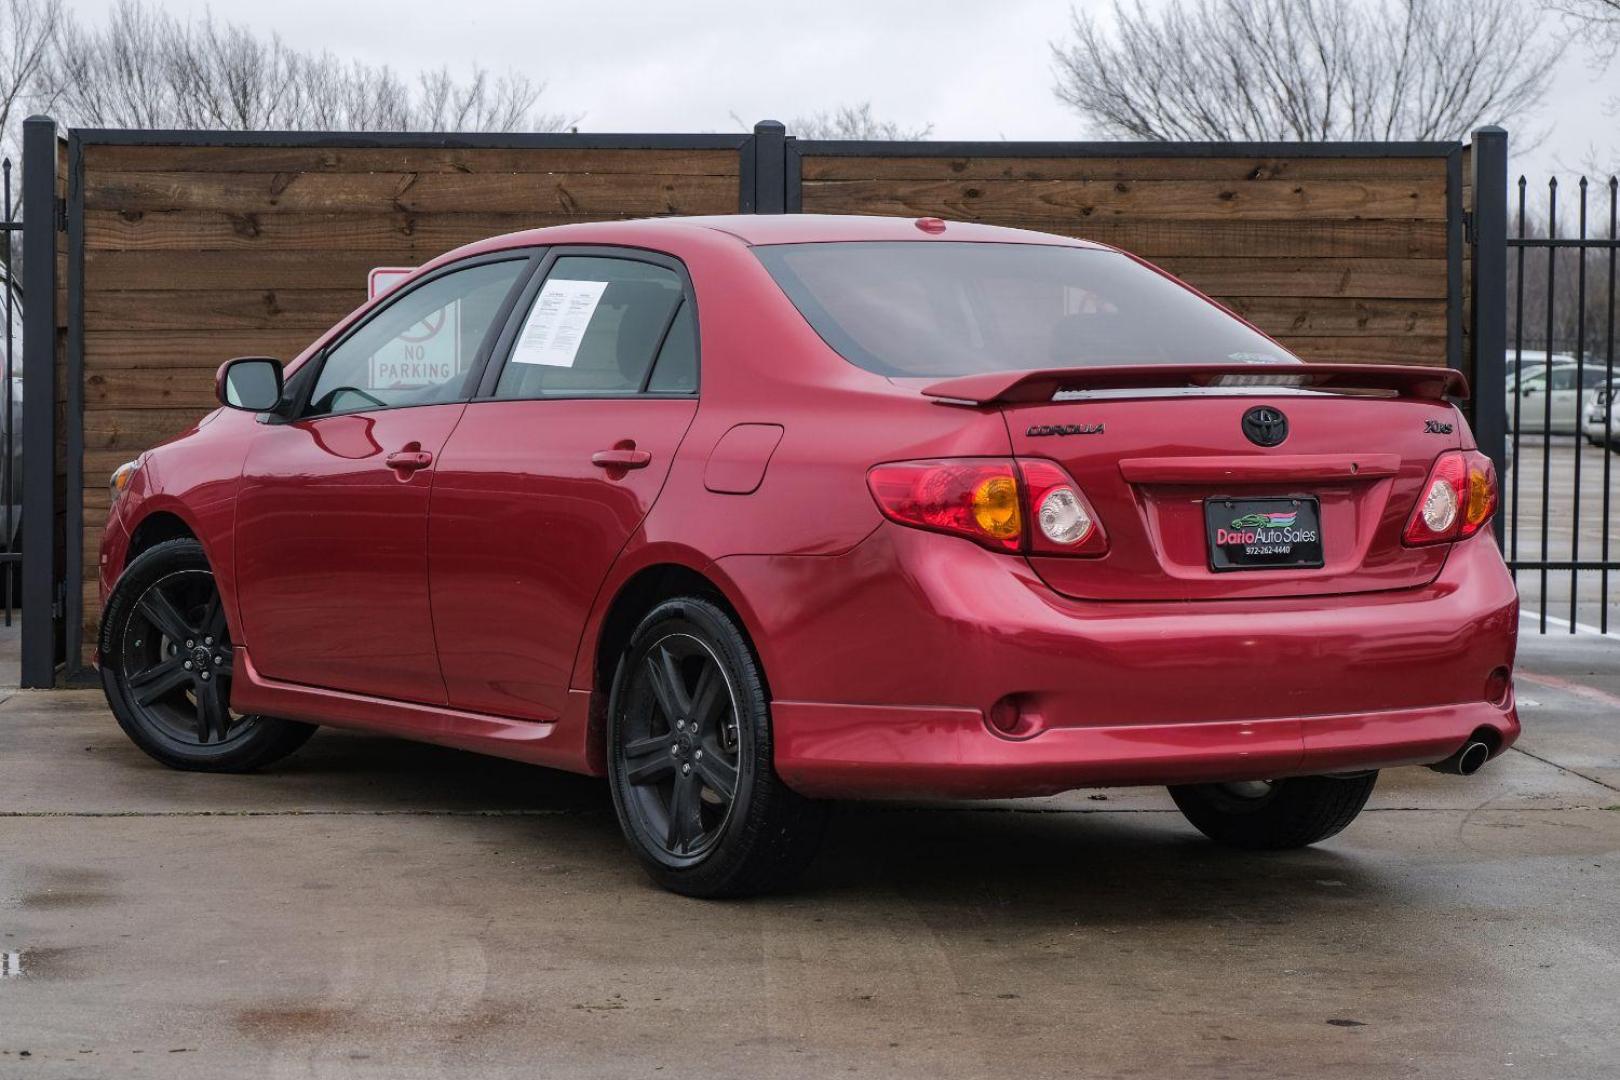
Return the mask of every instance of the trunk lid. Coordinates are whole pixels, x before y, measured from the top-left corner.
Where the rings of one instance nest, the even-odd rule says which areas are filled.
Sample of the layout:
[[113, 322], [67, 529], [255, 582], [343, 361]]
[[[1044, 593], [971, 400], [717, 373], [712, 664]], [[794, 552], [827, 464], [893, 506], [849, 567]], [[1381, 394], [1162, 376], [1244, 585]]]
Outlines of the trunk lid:
[[[1108, 537], [1108, 552], [1096, 558], [1033, 555], [1029, 562], [1050, 587], [1070, 597], [1103, 600], [1204, 600], [1348, 593], [1415, 587], [1436, 578], [1450, 546], [1406, 547], [1401, 538], [1437, 455], [1463, 445], [1461, 421], [1445, 395], [1467, 392], [1459, 374], [1443, 369], [1365, 367], [1346, 365], [1249, 365], [1166, 367], [1098, 368], [976, 376], [928, 386], [928, 396], [1002, 410], [1016, 457], [1054, 460], [1066, 469], [1090, 500]], [[1319, 510], [1321, 566], [1214, 570], [1209, 533], [1244, 509], [1227, 503], [1271, 499], [1279, 509], [1314, 500]], [[1261, 405], [1286, 417], [1287, 435], [1275, 446], [1261, 446], [1245, 432], [1244, 415]]]

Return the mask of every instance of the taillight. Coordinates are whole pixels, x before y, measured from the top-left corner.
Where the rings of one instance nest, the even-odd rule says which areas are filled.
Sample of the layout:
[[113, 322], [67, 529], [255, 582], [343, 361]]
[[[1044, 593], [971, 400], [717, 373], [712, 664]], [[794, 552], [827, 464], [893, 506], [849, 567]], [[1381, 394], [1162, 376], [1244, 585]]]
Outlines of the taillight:
[[1016, 476], [1011, 461], [999, 459], [941, 459], [892, 463], [876, 466], [868, 474], [868, 485], [882, 513], [900, 524], [963, 536], [994, 549], [1019, 551], [1022, 529], [1022, 516]]
[[1050, 461], [1020, 459], [1018, 463], [1028, 494], [1028, 504], [1035, 527], [1030, 530], [1030, 549], [1033, 553], [1079, 555], [1097, 555], [1107, 551], [1107, 543], [1098, 517], [1079, 487], [1060, 466]]
[[1072, 479], [1055, 463], [1040, 460], [1016, 462], [1006, 459], [934, 459], [877, 465], [868, 472], [868, 485], [884, 516], [900, 524], [965, 537], [995, 551], [1094, 555], [1106, 551], [1106, 543], [1098, 517]]
[[1496, 508], [1498, 489], [1494, 466], [1488, 457], [1476, 451], [1448, 451], [1437, 459], [1425, 484], [1417, 506], [1407, 527], [1404, 539], [1409, 546], [1453, 541], [1473, 536], [1490, 520]]

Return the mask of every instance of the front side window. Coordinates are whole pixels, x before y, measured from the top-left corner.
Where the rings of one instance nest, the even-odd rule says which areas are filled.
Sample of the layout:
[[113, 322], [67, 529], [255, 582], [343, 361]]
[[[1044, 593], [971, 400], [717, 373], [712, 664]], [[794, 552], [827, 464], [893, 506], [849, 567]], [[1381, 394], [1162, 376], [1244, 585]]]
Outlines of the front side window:
[[952, 242], [843, 242], [760, 246], [754, 252], [802, 315], [832, 348], [858, 367], [889, 377], [942, 377], [1036, 368], [1167, 363], [1298, 362], [1287, 350], [1195, 293], [1115, 251], [1050, 245]]
[[314, 386], [306, 415], [321, 415], [461, 400], [467, 394], [467, 382], [480, 349], [509, 292], [528, 262], [523, 258], [476, 265], [444, 275], [415, 288], [383, 308], [328, 354]]
[[695, 351], [681, 348], [692, 336], [691, 321], [679, 326], [681, 310], [687, 306], [681, 276], [667, 267], [629, 259], [583, 256], [560, 256], [529, 306], [495, 390], [496, 398], [515, 399], [555, 396], [611, 396], [643, 393], [653, 381], [656, 358], [659, 380], [683, 390], [695, 389]]

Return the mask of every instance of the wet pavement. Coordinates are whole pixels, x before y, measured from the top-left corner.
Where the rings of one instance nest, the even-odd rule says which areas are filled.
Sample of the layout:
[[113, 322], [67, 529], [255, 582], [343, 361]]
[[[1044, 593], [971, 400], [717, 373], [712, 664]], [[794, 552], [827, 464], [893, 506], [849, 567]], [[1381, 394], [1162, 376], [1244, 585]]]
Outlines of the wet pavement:
[[1620, 643], [1582, 638], [1526, 641], [1520, 689], [1527, 731], [1519, 749], [1467, 780], [1410, 768], [1386, 773], [1367, 813], [1338, 838], [1305, 852], [1260, 857], [1217, 850], [1189, 829], [1159, 790], [1080, 792], [1055, 799], [965, 807], [844, 807], [806, 884], [793, 896], [724, 905], [677, 898], [652, 889], [625, 853], [600, 783], [425, 746], [326, 731], [283, 766], [253, 777], [214, 777], [166, 772], [125, 742], [94, 692], [10, 693], [0, 712], [0, 1077], [858, 1076], [953, 1077], [1615, 1077], [1620, 1060]]

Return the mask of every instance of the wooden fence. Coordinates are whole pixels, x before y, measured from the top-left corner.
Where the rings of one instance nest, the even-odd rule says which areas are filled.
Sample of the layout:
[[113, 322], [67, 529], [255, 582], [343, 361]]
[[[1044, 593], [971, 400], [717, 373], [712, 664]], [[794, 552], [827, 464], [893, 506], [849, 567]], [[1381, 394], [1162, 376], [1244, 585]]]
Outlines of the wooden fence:
[[1145, 256], [1221, 300], [1306, 358], [1465, 365], [1464, 354], [1461, 145], [853, 143], [799, 142], [764, 124], [750, 136], [521, 136], [506, 138], [84, 131], [71, 133], [67, 180], [64, 323], [69, 327], [60, 440], [69, 459], [64, 646], [71, 668], [86, 658], [97, 626], [96, 559], [109, 470], [213, 408], [212, 373], [222, 358], [245, 353], [289, 357], [364, 300], [367, 269], [381, 265], [415, 265], [465, 242], [502, 232], [560, 222], [655, 215], [788, 211], [948, 217], [1099, 239]]
[[1322, 146], [1245, 148], [1252, 152], [1148, 153], [1123, 156], [1106, 146], [1082, 146], [1060, 157], [1036, 147], [1025, 153], [871, 153], [839, 144], [809, 143], [795, 148], [801, 159], [798, 207], [805, 212], [928, 215], [988, 222], [1091, 239], [1121, 247], [1154, 262], [1228, 305], [1306, 359], [1446, 364], [1451, 354], [1451, 223], [1460, 193], [1449, 179], [1457, 148], [1425, 144], [1370, 147], [1357, 154]]

